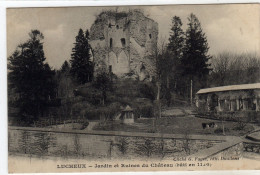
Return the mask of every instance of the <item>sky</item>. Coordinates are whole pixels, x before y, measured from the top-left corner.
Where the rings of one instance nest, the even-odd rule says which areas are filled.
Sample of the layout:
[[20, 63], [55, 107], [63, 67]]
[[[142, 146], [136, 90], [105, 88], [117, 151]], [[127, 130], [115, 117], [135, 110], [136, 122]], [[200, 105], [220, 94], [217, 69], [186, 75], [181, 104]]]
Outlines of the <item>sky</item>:
[[[209, 54], [216, 55], [223, 52], [242, 53], [255, 53], [260, 55], [260, 10], [259, 5], [253, 4], [224, 4], [220, 5], [195, 5], [141, 6], [119, 7], [117, 11], [126, 11], [130, 8], [135, 9], [141, 9], [146, 16], [154, 20], [158, 23], [159, 31], [159, 42], [168, 40], [171, 26], [171, 20], [173, 16], [179, 16], [183, 23], [183, 29], [186, 30], [188, 21], [187, 18], [190, 13], [194, 13], [198, 18], [201, 24], [203, 31], [206, 35], [209, 46]], [[26, 42], [29, 38], [28, 33], [33, 29], [38, 29], [44, 34], [44, 49], [46, 60], [52, 68], [59, 69], [63, 62], [70, 59], [71, 52], [75, 42], [75, 38], [80, 28], [84, 30], [90, 29], [97, 15], [103, 10], [108, 9], [116, 9], [116, 7], [67, 7], [63, 8], [13, 8], [7, 9], [7, 56], [11, 55], [19, 44]]]

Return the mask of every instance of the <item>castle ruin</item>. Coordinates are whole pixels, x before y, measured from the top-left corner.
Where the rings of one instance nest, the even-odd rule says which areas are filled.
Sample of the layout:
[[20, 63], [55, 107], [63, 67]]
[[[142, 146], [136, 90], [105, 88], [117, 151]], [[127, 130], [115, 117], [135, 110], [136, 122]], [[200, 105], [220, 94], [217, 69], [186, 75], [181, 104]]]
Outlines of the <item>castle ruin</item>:
[[99, 14], [90, 29], [90, 43], [92, 48], [94, 59], [94, 75], [101, 71], [106, 71], [113, 72], [116, 76], [121, 78], [128, 76], [134, 77], [140, 80], [151, 79], [153, 75], [154, 69], [153, 62], [149, 56], [153, 54], [156, 48], [158, 36], [158, 24], [153, 20], [147, 17], [141, 12], [137, 10], [135, 10], [128, 12], [122, 12], [106, 11]]

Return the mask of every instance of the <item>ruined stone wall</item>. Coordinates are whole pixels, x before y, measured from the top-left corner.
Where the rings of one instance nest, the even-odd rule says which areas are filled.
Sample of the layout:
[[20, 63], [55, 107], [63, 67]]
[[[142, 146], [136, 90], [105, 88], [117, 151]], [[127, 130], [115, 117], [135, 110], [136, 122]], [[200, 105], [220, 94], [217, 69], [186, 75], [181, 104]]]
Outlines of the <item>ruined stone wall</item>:
[[[148, 157], [155, 159], [173, 160], [173, 157], [181, 157], [196, 153], [200, 150], [207, 149], [223, 142], [220, 140], [203, 140], [203, 136], [199, 138], [187, 140], [186, 136], [174, 135], [162, 136], [161, 134], [147, 133], [134, 133], [110, 131], [83, 131], [76, 130], [66, 131], [62, 131], [58, 129], [21, 127], [10, 127], [8, 133], [8, 147], [9, 153], [15, 154], [18, 153], [30, 155], [47, 156], [54, 156], [67, 158], [70, 157], [84, 158], [84, 157], [96, 159], [102, 158], [107, 159], [135, 159], [141, 160]], [[117, 145], [121, 144], [124, 139], [126, 143], [126, 152], [123, 156]], [[147, 155], [147, 151], [151, 152], [151, 155]]]
[[157, 44], [158, 34], [158, 24], [151, 19], [147, 18], [141, 12], [137, 11], [132, 11], [127, 13], [123, 12], [113, 12], [109, 11], [107, 12], [103, 12], [99, 15], [94, 23], [90, 29], [90, 43], [92, 47], [94, 53], [95, 73], [96, 74], [101, 70], [110, 70], [119, 77], [124, 77], [126, 74], [131, 73], [135, 75], [138, 79], [143, 80], [146, 78], [151, 77], [153, 73], [153, 64], [152, 60], [146, 58], [147, 56], [152, 55], [155, 49]]

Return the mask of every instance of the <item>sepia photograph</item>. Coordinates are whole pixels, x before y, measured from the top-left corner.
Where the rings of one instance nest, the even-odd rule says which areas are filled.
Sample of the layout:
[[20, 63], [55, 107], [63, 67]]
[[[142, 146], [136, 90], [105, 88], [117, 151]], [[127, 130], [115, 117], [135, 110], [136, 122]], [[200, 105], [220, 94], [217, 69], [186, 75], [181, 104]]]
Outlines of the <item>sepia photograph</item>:
[[14, 7], [6, 9], [7, 80], [8, 126], [8, 173], [100, 172], [210, 170], [260, 170], [260, 19], [260, 7], [258, 3], [252, 4], [153, 5], [141, 6], [81, 6], [59, 7]]

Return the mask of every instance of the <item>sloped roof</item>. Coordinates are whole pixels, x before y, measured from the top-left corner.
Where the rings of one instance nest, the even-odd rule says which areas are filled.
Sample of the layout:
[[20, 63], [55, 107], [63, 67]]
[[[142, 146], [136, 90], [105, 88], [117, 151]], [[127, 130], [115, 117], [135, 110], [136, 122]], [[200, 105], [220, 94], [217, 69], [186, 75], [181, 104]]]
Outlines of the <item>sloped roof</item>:
[[129, 111], [133, 111], [133, 110], [128, 104], [124, 110], [123, 109], [124, 112]]
[[260, 83], [255, 83], [253, 84], [245, 84], [237, 85], [223, 86], [210, 88], [200, 89], [197, 93], [197, 94], [201, 94], [215, 92], [231, 91], [240, 90], [255, 89], [260, 89]]

